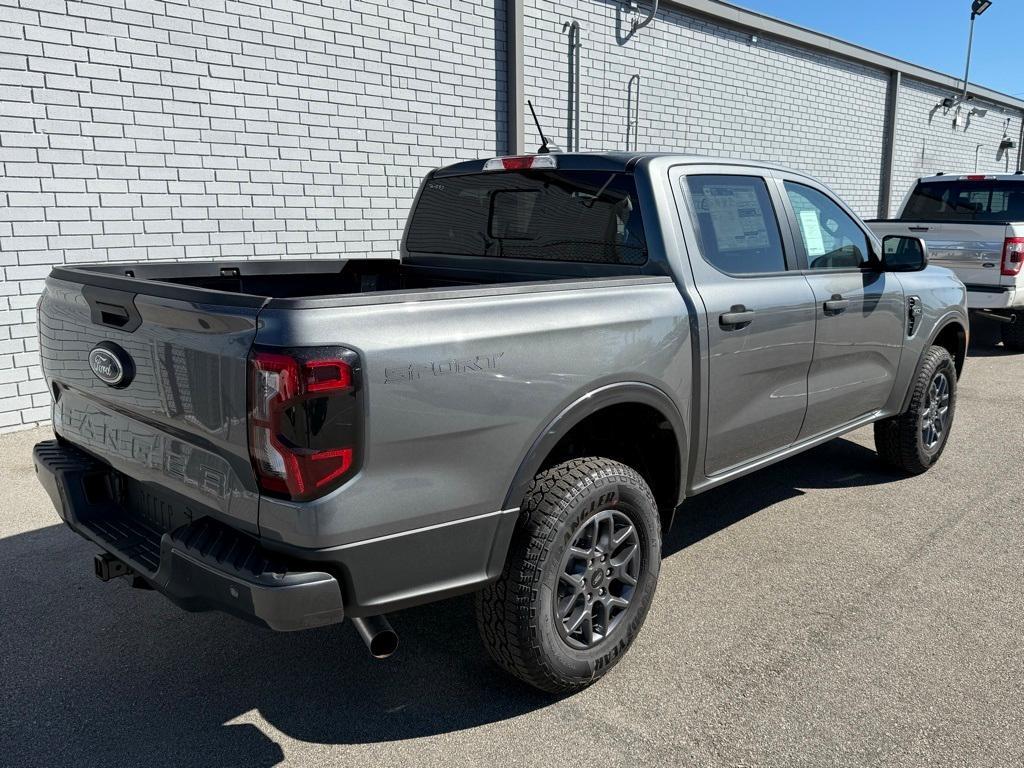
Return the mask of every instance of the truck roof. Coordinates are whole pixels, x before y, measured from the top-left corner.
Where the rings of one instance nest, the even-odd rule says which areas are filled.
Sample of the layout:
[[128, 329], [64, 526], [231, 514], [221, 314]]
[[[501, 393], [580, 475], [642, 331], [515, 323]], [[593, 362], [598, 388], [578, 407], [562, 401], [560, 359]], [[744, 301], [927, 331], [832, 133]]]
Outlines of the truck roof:
[[1019, 171], [1015, 173], [991, 174], [983, 174], [975, 172], [948, 172], [926, 177], [922, 177], [918, 179], [919, 183], [941, 182], [953, 180], [979, 180], [1017, 181], [1024, 183], [1024, 172]]
[[[550, 155], [556, 158], [558, 167], [567, 170], [585, 170], [630, 172], [639, 162], [657, 158], [672, 158], [684, 164], [706, 164], [741, 165], [784, 171], [806, 176], [807, 174], [775, 164], [751, 159], [695, 155], [677, 152], [630, 152], [609, 151], [605, 152], [555, 152]], [[482, 172], [485, 164], [489, 158], [459, 162], [437, 169], [431, 174], [435, 177], [463, 175]], [[522, 158], [535, 153], [523, 153]]]

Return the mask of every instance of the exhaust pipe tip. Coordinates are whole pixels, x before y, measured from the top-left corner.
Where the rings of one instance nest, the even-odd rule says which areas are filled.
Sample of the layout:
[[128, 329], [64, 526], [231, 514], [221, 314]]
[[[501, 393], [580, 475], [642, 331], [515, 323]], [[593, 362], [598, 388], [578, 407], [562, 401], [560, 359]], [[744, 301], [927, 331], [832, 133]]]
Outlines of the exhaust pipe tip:
[[389, 657], [397, 650], [399, 642], [397, 634], [392, 630], [387, 630], [376, 635], [368, 645], [371, 654], [374, 658], [381, 659], [385, 659]]
[[373, 657], [379, 659], [384, 659], [389, 657], [397, 650], [399, 643], [398, 635], [391, 626], [386, 616], [381, 615], [366, 617], [355, 617], [352, 621], [359, 635]]

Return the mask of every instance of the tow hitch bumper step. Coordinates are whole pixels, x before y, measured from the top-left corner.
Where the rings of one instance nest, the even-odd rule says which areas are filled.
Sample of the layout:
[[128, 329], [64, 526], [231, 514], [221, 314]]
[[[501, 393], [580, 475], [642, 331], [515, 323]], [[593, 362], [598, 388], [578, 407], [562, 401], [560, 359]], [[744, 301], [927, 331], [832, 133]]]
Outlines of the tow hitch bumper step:
[[107, 582], [117, 578], [129, 576], [134, 574], [131, 568], [113, 555], [107, 552], [103, 552], [94, 556], [94, 571], [96, 576], [103, 582]]
[[63, 520], [72, 530], [101, 547], [108, 556], [98, 555], [95, 567], [100, 578], [135, 574], [183, 608], [194, 611], [218, 609], [261, 623], [277, 631], [288, 631], [340, 623], [345, 615], [340, 585], [333, 575], [325, 572], [292, 569], [288, 562], [262, 548], [258, 540], [206, 516], [170, 531], [160, 531], [122, 505], [113, 469], [73, 446], [52, 440], [36, 444], [34, 452], [35, 471]]

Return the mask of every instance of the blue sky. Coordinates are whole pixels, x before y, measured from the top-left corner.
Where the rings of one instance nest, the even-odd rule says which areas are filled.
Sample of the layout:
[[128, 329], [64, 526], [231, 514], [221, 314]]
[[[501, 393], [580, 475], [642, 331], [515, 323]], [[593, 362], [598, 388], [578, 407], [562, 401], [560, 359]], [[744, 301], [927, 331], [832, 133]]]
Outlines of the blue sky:
[[[933, 69], [959, 77], [963, 77], [971, 2], [966, 0], [729, 0], [734, 4], [821, 32]], [[1024, 98], [1024, 0], [993, 0], [993, 5], [976, 22], [971, 72], [971, 82]]]

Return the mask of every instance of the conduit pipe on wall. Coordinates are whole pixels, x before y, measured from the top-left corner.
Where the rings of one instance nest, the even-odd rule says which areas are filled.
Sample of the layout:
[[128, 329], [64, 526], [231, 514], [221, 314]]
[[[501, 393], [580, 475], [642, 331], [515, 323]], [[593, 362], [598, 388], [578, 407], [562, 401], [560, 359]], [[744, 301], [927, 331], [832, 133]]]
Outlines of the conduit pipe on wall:
[[1021, 124], [1020, 139], [1018, 143], [1018, 152], [1017, 171], [1024, 171], [1024, 112], [1021, 115]]
[[579, 151], [580, 147], [579, 137], [580, 131], [580, 53], [581, 49], [580, 34], [580, 24], [576, 21], [563, 23], [563, 31], [568, 30], [568, 55], [567, 59], [568, 73], [566, 144], [567, 151]]
[[636, 73], [629, 80], [627, 86], [627, 114], [625, 151], [637, 151], [638, 147], [639, 108], [640, 94], [640, 74]]

